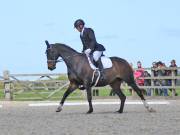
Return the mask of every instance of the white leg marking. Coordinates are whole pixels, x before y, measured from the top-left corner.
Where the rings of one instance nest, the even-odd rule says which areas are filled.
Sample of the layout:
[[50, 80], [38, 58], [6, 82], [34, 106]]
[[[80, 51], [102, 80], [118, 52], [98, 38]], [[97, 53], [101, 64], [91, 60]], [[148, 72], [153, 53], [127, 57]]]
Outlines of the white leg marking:
[[144, 100], [142, 101], [146, 109], [150, 112], [156, 112], [153, 108], [149, 107], [148, 103]]
[[64, 105], [60, 104], [59, 105], [56, 111], [57, 112], [63, 111], [62, 110], [62, 106]]

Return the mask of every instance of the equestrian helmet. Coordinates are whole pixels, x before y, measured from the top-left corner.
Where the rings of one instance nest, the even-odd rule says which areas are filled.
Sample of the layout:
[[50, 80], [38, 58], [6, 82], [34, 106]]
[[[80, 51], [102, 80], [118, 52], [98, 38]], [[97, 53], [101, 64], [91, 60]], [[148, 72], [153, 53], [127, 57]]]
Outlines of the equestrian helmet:
[[80, 26], [81, 25], [83, 25], [84, 27], [85, 23], [82, 19], [79, 19], [75, 21], [74, 24], [75, 29], [76, 28]]

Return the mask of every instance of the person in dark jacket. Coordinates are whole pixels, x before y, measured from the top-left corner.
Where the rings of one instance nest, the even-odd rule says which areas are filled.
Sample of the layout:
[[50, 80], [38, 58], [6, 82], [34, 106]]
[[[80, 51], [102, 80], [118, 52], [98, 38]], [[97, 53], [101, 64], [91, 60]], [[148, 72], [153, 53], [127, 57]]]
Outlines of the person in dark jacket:
[[[171, 63], [169, 67], [173, 68], [177, 68], [176, 61], [173, 59], [171, 62]], [[168, 70], [167, 72], [167, 76], [172, 76], [172, 70]], [[168, 80], [168, 86], [172, 86], [172, 80], [170, 80], [172, 79]], [[175, 92], [175, 96], [179, 95], [178, 94], [176, 91], [176, 89], [169, 89], [171, 92], [173, 90]], [[176, 70], [174, 70], [174, 75], [177, 76], [178, 75], [178, 71]], [[175, 78], [175, 86], [177, 82], [177, 81]]]
[[82, 42], [83, 46], [83, 48], [82, 52], [86, 54], [87, 58], [88, 57], [91, 55], [92, 55], [94, 60], [98, 65], [98, 67], [102, 75], [102, 78], [104, 78], [103, 71], [103, 66], [100, 58], [101, 58], [102, 55], [105, 50], [104, 46], [98, 43], [97, 43], [94, 31], [92, 30], [94, 29], [88, 28], [85, 27], [85, 22], [81, 19], [79, 19], [74, 22], [74, 26], [80, 33], [80, 38]]

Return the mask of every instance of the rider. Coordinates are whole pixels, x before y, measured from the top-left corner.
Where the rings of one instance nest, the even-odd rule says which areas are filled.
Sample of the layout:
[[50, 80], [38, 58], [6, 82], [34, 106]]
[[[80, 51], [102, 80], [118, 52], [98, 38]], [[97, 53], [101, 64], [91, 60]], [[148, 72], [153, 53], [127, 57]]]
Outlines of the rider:
[[92, 54], [93, 58], [98, 65], [98, 67], [101, 73], [102, 77], [102, 79], [104, 79], [103, 70], [103, 66], [101, 61], [101, 57], [103, 53], [104, 50], [105, 52], [105, 50], [104, 46], [98, 43], [97, 43], [94, 32], [91, 28], [86, 28], [85, 26], [85, 22], [81, 19], [79, 19], [74, 22], [74, 26], [80, 33], [80, 38], [82, 42], [83, 46], [83, 50], [82, 52], [86, 54], [86, 55], [88, 58], [90, 54], [91, 56]]

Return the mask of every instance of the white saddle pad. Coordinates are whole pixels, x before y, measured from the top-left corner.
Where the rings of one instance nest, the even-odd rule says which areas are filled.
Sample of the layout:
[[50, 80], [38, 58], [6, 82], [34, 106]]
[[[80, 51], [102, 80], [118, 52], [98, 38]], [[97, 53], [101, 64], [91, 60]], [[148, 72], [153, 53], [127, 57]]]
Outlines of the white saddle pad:
[[102, 56], [101, 59], [103, 66], [104, 69], [109, 68], [113, 67], [112, 66], [112, 62], [110, 58], [105, 56]]
[[[112, 62], [110, 58], [105, 56], [102, 56], [101, 59], [103, 66], [104, 69], [109, 68], [113, 67], [112, 66]], [[96, 67], [91, 61], [89, 57], [88, 56], [88, 60], [90, 65], [92, 69], [99, 69], [97, 68]]]

